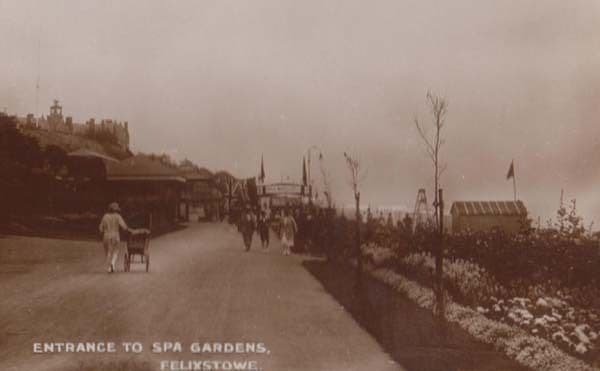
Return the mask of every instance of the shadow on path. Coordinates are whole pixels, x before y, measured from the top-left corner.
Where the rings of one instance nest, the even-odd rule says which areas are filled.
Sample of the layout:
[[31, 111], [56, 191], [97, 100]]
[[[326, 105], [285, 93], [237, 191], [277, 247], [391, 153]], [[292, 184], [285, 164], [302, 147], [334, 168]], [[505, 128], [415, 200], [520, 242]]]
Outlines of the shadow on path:
[[445, 331], [442, 330], [430, 311], [421, 308], [407, 298], [384, 284], [364, 275], [361, 287], [356, 286], [356, 271], [348, 266], [333, 264], [320, 260], [308, 260], [302, 263], [308, 271], [321, 282], [325, 289], [352, 314], [356, 321], [370, 333], [394, 359], [409, 370], [420, 371], [470, 371], [480, 370], [489, 371], [516, 370], [520, 371], [528, 369], [512, 361], [491, 347], [476, 341], [464, 330], [453, 324], [446, 324]]

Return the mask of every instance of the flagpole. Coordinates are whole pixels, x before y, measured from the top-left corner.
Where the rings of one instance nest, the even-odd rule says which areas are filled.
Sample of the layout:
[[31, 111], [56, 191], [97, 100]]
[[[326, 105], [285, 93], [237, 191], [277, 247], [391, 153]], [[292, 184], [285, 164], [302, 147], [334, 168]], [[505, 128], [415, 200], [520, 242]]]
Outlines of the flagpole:
[[516, 182], [516, 172], [514, 170], [514, 160], [512, 161], [513, 171], [513, 185], [514, 197], [514, 201], [517, 201], [517, 197]]

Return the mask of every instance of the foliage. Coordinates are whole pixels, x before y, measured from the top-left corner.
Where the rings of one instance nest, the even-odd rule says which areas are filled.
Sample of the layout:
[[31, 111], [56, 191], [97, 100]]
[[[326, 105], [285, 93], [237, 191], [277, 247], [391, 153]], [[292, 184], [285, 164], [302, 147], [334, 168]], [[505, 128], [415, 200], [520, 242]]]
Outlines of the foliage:
[[44, 159], [44, 163], [46, 170], [53, 174], [60, 175], [64, 174], [67, 163], [67, 155], [65, 151], [61, 148], [57, 146], [53, 145], [49, 145], [43, 150], [42, 155]]
[[3, 206], [0, 217], [4, 223], [18, 214], [29, 215], [33, 210], [48, 209], [54, 208], [59, 195], [68, 191], [68, 186], [63, 182], [63, 178], [68, 172], [68, 157], [63, 149], [54, 145], [49, 145], [42, 149], [36, 139], [21, 132], [16, 126], [16, 118], [0, 114], [0, 170], [3, 176], [0, 182], [0, 193], [3, 198], [2, 202]]
[[118, 138], [116, 134], [110, 130], [92, 127], [88, 127], [85, 132], [83, 136], [89, 139], [105, 144], [118, 144]]
[[6, 170], [13, 171], [17, 171], [17, 169], [30, 169], [41, 165], [42, 155], [38, 141], [34, 138], [28, 136], [22, 135], [16, 127], [16, 117], [0, 114], [0, 159], [3, 172], [6, 176]]
[[[488, 318], [479, 309], [475, 310], [458, 304], [448, 299], [448, 304], [445, 309], [445, 317], [448, 321], [456, 323], [475, 338], [485, 343], [493, 345], [497, 349], [502, 351], [510, 358], [532, 369], [541, 370], [558, 370], [562, 371], [587, 370], [596, 369], [564, 353], [550, 342], [526, 331], [517, 327]], [[434, 311], [435, 302], [432, 290], [406, 278], [401, 274], [394, 272], [390, 269], [373, 267], [370, 271], [373, 276], [406, 296], [421, 307]], [[585, 331], [583, 327], [579, 327], [579, 332]]]
[[[520, 234], [506, 234], [499, 230], [473, 233], [468, 232], [445, 236], [444, 247], [445, 258], [451, 261], [460, 260], [476, 264], [484, 269], [502, 285], [517, 295], [525, 295], [528, 287], [538, 285], [547, 285], [591, 292], [590, 295], [574, 293], [578, 303], [587, 306], [592, 305], [595, 299], [591, 293], [600, 293], [600, 268], [600, 253], [597, 240], [585, 236], [582, 232], [582, 219], [576, 215], [574, 201], [571, 208], [564, 213], [563, 229], [532, 231]], [[367, 212], [366, 220], [361, 222], [361, 232], [363, 245], [373, 244], [393, 250], [397, 263], [408, 254], [423, 252], [434, 254], [437, 240], [433, 226], [424, 226], [414, 229], [410, 217], [406, 217], [395, 225], [381, 218], [375, 218]], [[345, 216], [341, 215], [322, 222], [329, 224], [322, 227], [333, 230], [332, 242], [339, 246], [325, 247], [323, 249], [334, 249], [337, 254], [346, 255], [349, 247], [347, 242], [356, 232]]]
[[144, 156], [154, 161], [160, 162], [162, 164], [168, 167], [175, 169], [177, 169], [179, 166], [176, 161], [169, 154], [165, 153], [158, 154], [154, 153], [150, 153], [138, 152], [137, 155], [140, 156]]
[[[600, 253], [597, 241], [583, 233], [583, 221], [576, 213], [574, 200], [563, 211], [559, 210], [555, 229], [535, 230], [526, 222], [521, 234], [508, 235], [498, 230], [486, 232], [457, 234], [444, 237], [444, 286], [455, 301], [468, 306], [491, 319], [520, 328], [535, 336], [555, 344], [563, 350], [591, 362], [598, 356], [600, 345], [600, 305]], [[361, 250], [366, 262], [373, 266], [405, 275], [427, 287], [432, 287], [434, 280], [434, 254], [438, 241], [434, 227], [427, 225], [414, 229], [410, 216], [394, 224], [381, 216], [377, 219], [368, 211], [360, 229], [363, 242]], [[323, 228], [332, 230], [331, 243], [322, 247], [331, 259], [353, 259], [354, 223], [342, 215], [319, 221]]]
[[561, 237], [571, 240], [582, 238], [585, 231], [583, 224], [583, 220], [576, 212], [576, 200], [572, 199], [569, 203], [568, 210], [562, 202], [557, 212], [557, 215], [555, 225], [555, 227]]
[[220, 192], [224, 195], [229, 195], [230, 190], [233, 186], [237, 180], [236, 178], [227, 171], [222, 170], [215, 173], [213, 178], [216, 186]]
[[[572, 354], [591, 362], [600, 354], [600, 312], [597, 307], [584, 305], [577, 301], [576, 293], [583, 291], [545, 284], [526, 286], [527, 282], [522, 283], [522, 291], [518, 293], [504, 286], [484, 268], [475, 263], [460, 259], [452, 260], [446, 259], [444, 263], [444, 285], [453, 299], [462, 305], [466, 305], [491, 319], [523, 329], [529, 333], [553, 343], [564, 351]], [[390, 267], [427, 287], [432, 285], [433, 279], [434, 258], [428, 253], [414, 253], [406, 256], [396, 265]], [[392, 259], [391, 250], [373, 245], [364, 247], [365, 255], [372, 257], [371, 261], [376, 267], [391, 266], [385, 261]], [[584, 290], [589, 295], [598, 295], [597, 290]]]

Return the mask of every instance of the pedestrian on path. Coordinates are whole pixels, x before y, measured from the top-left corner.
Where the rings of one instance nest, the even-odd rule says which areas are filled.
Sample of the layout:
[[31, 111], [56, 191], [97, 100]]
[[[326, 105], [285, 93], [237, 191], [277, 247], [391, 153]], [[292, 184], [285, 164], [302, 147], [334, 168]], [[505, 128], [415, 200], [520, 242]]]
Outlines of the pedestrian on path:
[[249, 205], [247, 205], [246, 210], [242, 213], [241, 218], [239, 225], [239, 229], [242, 234], [246, 253], [250, 250], [252, 242], [253, 235], [256, 227], [256, 218], [254, 214]]
[[257, 224], [258, 231], [261, 239], [262, 248], [266, 250], [269, 246], [269, 227], [267, 219], [266, 213], [263, 209], [259, 215], [258, 219]]
[[284, 209], [284, 214], [281, 223], [281, 237], [283, 248], [283, 255], [291, 255], [291, 249], [294, 245], [294, 241], [298, 228], [296, 222], [287, 209]]
[[103, 217], [99, 226], [100, 233], [103, 233], [103, 244], [106, 258], [107, 270], [110, 273], [114, 272], [119, 253], [120, 241], [120, 228], [129, 231], [131, 231], [119, 213], [120, 209], [118, 203], [114, 202], [109, 205], [107, 213]]

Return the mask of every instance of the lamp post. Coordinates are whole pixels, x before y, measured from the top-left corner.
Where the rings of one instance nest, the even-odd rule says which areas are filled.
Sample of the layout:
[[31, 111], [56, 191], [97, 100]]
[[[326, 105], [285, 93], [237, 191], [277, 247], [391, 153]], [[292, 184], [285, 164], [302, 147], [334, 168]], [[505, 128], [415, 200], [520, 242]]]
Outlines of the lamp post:
[[310, 200], [312, 204], [312, 191], [313, 185], [311, 173], [311, 151], [314, 150], [318, 151], [319, 155], [319, 156], [322, 160], [323, 155], [321, 150], [318, 146], [314, 145], [312, 145], [307, 149], [308, 165], [307, 173], [309, 188], [310, 186]]

